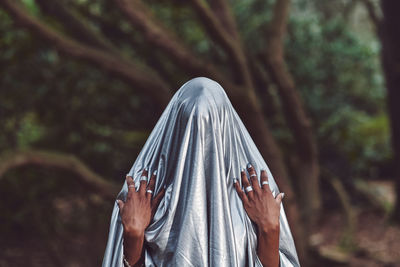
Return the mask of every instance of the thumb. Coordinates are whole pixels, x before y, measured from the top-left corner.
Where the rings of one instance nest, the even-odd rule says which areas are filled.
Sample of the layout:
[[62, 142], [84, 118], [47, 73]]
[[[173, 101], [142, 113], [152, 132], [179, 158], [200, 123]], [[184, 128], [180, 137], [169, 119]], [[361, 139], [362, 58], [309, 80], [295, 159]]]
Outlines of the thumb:
[[282, 192], [278, 194], [275, 199], [278, 204], [281, 204], [282, 200], [283, 199], [285, 194]]

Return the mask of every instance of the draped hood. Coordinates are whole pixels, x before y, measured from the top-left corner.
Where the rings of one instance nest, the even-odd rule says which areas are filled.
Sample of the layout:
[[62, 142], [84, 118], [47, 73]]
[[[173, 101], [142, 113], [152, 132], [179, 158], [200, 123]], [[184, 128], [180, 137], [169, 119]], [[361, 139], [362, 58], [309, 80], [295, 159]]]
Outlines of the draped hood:
[[[166, 185], [166, 191], [151, 222], [145, 232], [145, 266], [202, 266], [232, 267], [237, 266], [262, 266], [256, 253], [257, 243], [256, 226], [249, 218], [233, 185], [233, 177], [240, 177], [240, 170], [250, 162], [259, 176], [261, 169], [265, 169], [269, 176], [270, 187], [276, 195], [279, 190], [267, 165], [222, 87], [216, 82], [208, 78], [198, 77], [188, 81], [176, 92], [162, 114], [129, 171], [126, 175], [132, 176], [137, 190], [142, 170], [147, 166], [150, 173], [158, 169], [154, 196]], [[117, 202], [115, 201], [112, 214], [107, 245], [103, 260], [103, 267], [122, 267], [123, 241], [123, 228]], [[295, 247], [284, 209], [282, 204], [280, 215], [280, 231], [279, 250], [281, 267], [300, 266]], [[122, 189], [116, 198], [125, 200], [128, 189], [125, 181], [125, 177], [121, 177]]]

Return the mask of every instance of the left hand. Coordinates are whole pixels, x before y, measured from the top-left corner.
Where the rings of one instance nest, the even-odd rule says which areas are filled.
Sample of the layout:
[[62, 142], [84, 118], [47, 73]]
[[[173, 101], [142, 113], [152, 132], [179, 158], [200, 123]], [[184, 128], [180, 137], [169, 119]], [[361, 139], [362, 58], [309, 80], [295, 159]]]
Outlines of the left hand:
[[[125, 234], [139, 235], [143, 233], [150, 223], [161, 200], [165, 193], [165, 187], [153, 198], [153, 193], [146, 192], [151, 189], [154, 193], [156, 174], [153, 173], [148, 184], [147, 183], [147, 179], [140, 181], [140, 187], [136, 192], [134, 181], [131, 176], [126, 176], [126, 182], [128, 186], [128, 192], [126, 202], [118, 199], [118, 204], [120, 211]], [[147, 170], [142, 170], [142, 176], [148, 176]]]
[[[258, 227], [262, 231], [266, 233], [279, 230], [279, 225], [280, 207], [284, 193], [279, 193], [275, 199], [270, 189], [269, 184], [265, 184], [260, 187], [256, 173], [253, 167], [249, 163], [248, 170], [251, 177], [251, 185], [248, 179], [245, 170], [241, 171], [241, 176], [243, 188], [250, 186], [254, 189], [246, 194], [241, 188], [238, 181], [233, 184], [242, 201], [245, 209], [249, 217]], [[261, 184], [264, 180], [268, 182], [268, 177], [266, 171], [262, 169], [261, 174]]]

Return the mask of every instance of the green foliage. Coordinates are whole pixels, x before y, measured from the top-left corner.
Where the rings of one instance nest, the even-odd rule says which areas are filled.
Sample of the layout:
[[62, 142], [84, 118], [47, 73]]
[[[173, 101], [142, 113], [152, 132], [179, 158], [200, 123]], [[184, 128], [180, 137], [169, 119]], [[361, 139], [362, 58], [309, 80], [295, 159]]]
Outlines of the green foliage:
[[[144, 97], [136, 89], [88, 64], [60, 54], [45, 42], [16, 26], [6, 13], [0, 9], [0, 151], [16, 148], [37, 148], [72, 153], [106, 178], [121, 183], [159, 116], [159, 108], [154, 106], [152, 100]], [[363, 41], [341, 16], [333, 16], [328, 1], [314, 1], [296, 0], [293, 4], [285, 46], [287, 63], [312, 119], [320, 151], [320, 161], [324, 168], [330, 169], [341, 179], [352, 177], [376, 177], [379, 173], [378, 166], [387, 164], [391, 160], [390, 143], [390, 129], [385, 108], [385, 92], [379, 62], [379, 46], [377, 41]], [[0, 182], [0, 194], [4, 199], [0, 208], [0, 234], [10, 231], [53, 233], [89, 231], [95, 235], [92, 226], [102, 222], [108, 223], [110, 205], [94, 199], [84, 186], [75, 181], [67, 171], [26, 167], [8, 172]], [[101, 0], [63, 0], [95, 30], [103, 33], [124, 56], [130, 56], [138, 62], [164, 68], [172, 88], [176, 89], [187, 77], [176, 67], [174, 62], [149, 45], [138, 32], [121, 14], [111, 1]], [[226, 64], [226, 56], [207, 36], [193, 11], [185, 1], [148, 1], [152, 13], [163, 22], [163, 26], [173, 31], [198, 55], [212, 61], [224, 72], [231, 67]], [[268, 45], [261, 36], [271, 18], [274, 1], [249, 0], [245, 1], [231, 1], [239, 30], [249, 54], [254, 57]], [[33, 0], [23, 0], [31, 14], [40, 16], [46, 23], [61, 32], [68, 30], [53, 18], [41, 14]], [[286, 127], [272, 129], [284, 148], [285, 155], [290, 155], [291, 134]], [[34, 231], [25, 221], [33, 217]], [[27, 184], [31, 186], [25, 192], [20, 189]], [[278, 93], [272, 88], [273, 96]]]
[[[4, 128], [0, 133], [0, 148], [36, 147], [73, 152], [100, 172], [112, 175], [132, 162], [132, 158], [119, 160], [126, 153], [135, 155], [145, 139], [156, 119], [150, 99], [145, 99], [132, 88], [100, 71], [96, 68], [63, 56], [25, 30], [16, 27], [5, 12], [0, 11], [0, 70], [2, 74], [0, 80], [1, 114], [0, 121]], [[287, 62], [312, 118], [321, 153], [321, 163], [339, 159], [348, 163], [348, 171], [355, 175], [372, 174], [368, 167], [373, 162], [387, 161], [390, 156], [389, 143], [389, 130], [385, 111], [383, 82], [379, 64], [379, 47], [376, 42], [363, 43], [341, 17], [326, 19], [314, 8], [310, 14], [312, 4], [301, 1], [294, 1], [285, 45]], [[129, 25], [114, 6], [105, 1], [64, 0], [83, 16], [90, 15], [93, 24], [98, 29], [103, 29], [106, 24], [113, 28], [111, 41], [125, 53], [144, 63], [151, 57], [170, 72], [171, 80], [180, 81], [184, 78], [173, 63], [148, 47], [136, 30], [122, 25]], [[208, 39], [193, 10], [185, 2], [180, 4], [151, 1], [149, 5], [153, 13], [165, 23], [165, 27], [174, 31], [194, 50], [201, 55], [213, 60], [223, 68], [229, 68], [221, 63], [222, 53]], [[274, 1], [232, 1], [232, 6], [242, 38], [251, 53], [261, 51], [265, 45], [260, 33], [271, 18]], [[290, 135], [286, 128], [278, 128], [273, 130], [283, 144], [290, 142]], [[34, 1], [26, 0], [25, 4], [33, 14], [38, 14]]]
[[368, 176], [376, 175], [376, 171], [371, 168], [378, 162], [387, 161], [390, 157], [389, 127], [384, 102], [385, 92], [379, 62], [379, 48], [376, 43], [363, 43], [341, 18], [336, 18], [325, 21], [315, 16], [313, 17], [292, 18], [289, 27], [289, 34], [286, 40], [287, 61], [299, 89], [311, 115], [319, 143], [322, 163], [326, 162], [330, 164], [333, 159], [332, 154], [343, 159], [347, 164], [348, 174]]
[[[0, 134], [0, 149], [4, 150], [12, 148], [36, 148], [70, 152], [77, 155], [98, 172], [102, 172], [111, 179], [121, 179], [121, 169], [128, 169], [146, 138], [149, 129], [156, 119], [154, 115], [156, 107], [152, 105], [151, 100], [145, 99], [136, 93], [134, 88], [130, 88], [125, 84], [86, 64], [64, 57], [41, 41], [34, 38], [26, 31], [14, 27], [10, 19], [4, 12], [0, 12], [0, 49], [6, 53], [0, 53], [0, 70], [2, 74], [0, 78], [0, 123], [2, 127]], [[129, 153], [132, 157], [124, 157], [123, 153]], [[132, 134], [139, 137], [130, 137], [133, 132], [138, 134]]]
[[40, 13], [40, 11], [34, 0], [22, 0], [22, 2], [26, 7], [32, 14], [36, 15]]
[[32, 112], [27, 112], [29, 113], [24, 114], [24, 116], [20, 121], [20, 128], [17, 134], [17, 141], [18, 147], [23, 148], [29, 147], [31, 145], [30, 144], [34, 143], [44, 137], [45, 128], [40, 125], [38, 121], [37, 114], [36, 114]]
[[237, 21], [237, 25], [242, 37], [244, 42], [248, 48], [251, 52], [260, 51], [265, 47], [265, 42], [260, 36], [264, 29], [265, 25], [267, 25], [270, 20], [272, 16], [273, 4], [275, 3], [272, 1], [265, 1], [251, 0], [249, 1], [233, 1], [233, 11], [235, 14]]

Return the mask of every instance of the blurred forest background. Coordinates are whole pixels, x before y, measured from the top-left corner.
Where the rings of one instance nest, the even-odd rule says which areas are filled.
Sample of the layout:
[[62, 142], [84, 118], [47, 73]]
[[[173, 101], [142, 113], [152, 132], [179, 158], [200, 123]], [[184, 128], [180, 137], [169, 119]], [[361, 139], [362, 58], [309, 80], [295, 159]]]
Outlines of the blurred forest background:
[[0, 0], [0, 266], [100, 266], [105, 248], [111, 212], [116, 197], [132, 164], [173, 93], [190, 78], [204, 76], [214, 79], [223, 86], [271, 169], [281, 189], [286, 195], [284, 202], [303, 266], [400, 266], [400, 205], [396, 203], [400, 186], [400, 49], [400, 1], [394, 0], [229, 0], [173, 0], [167, 1], [147, 0]]

